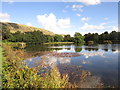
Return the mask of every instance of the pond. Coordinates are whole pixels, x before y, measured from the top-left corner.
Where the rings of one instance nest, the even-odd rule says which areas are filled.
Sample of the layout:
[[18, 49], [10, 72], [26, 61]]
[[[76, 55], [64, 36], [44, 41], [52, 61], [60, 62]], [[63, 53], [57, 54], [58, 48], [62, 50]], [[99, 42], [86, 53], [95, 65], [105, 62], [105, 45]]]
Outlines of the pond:
[[[38, 62], [43, 58], [45, 57], [45, 61], [52, 69], [52, 65], [56, 64], [59, 68], [63, 68], [65, 66], [69, 69], [73, 68], [71, 69], [73, 70], [69, 71], [70, 73], [74, 72], [74, 68], [73, 67], [78, 67], [91, 72], [93, 76], [95, 76], [100, 77], [103, 83], [108, 86], [118, 86], [118, 60], [119, 48], [120, 44], [100, 44], [92, 46], [82, 45], [83, 46], [76, 45], [70, 44], [72, 45], [48, 45], [50, 46], [40, 45], [30, 46], [26, 47], [26, 51], [30, 53], [37, 53], [37, 52], [39, 53], [34, 55], [36, 56], [27, 60], [24, 61], [26, 61], [28, 66], [31, 67], [37, 67], [39, 64], [35, 62]], [[38, 54], [41, 52], [43, 52], [42, 54]], [[71, 54], [76, 54], [78, 55], [73, 55]], [[57, 57], [56, 55], [55, 53], [57, 53]], [[58, 54], [61, 53], [60, 55]], [[68, 54], [70, 55], [65, 55]]]

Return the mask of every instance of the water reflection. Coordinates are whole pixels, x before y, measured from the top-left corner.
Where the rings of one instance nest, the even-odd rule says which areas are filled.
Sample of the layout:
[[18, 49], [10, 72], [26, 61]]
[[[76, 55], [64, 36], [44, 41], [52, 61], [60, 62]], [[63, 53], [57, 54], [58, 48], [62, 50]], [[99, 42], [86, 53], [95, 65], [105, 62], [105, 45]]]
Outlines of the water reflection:
[[[26, 61], [28, 65], [28, 66], [33, 67], [37, 67], [42, 59], [46, 60], [45, 61], [44, 64], [48, 64], [51, 68], [52, 67], [54, 63], [55, 64], [60, 68], [64, 67], [69, 69], [74, 66], [82, 67], [82, 68], [91, 72], [92, 72], [93, 75], [97, 75], [97, 76], [101, 77], [105, 84], [106, 83], [108, 85], [113, 85], [117, 86], [118, 82], [118, 60], [119, 48], [120, 44], [102, 44], [93, 46], [88, 46], [82, 45], [84, 46], [74, 45], [58, 45], [40, 46], [41, 45], [36, 46], [32, 46], [28, 48], [26, 48], [26, 50], [32, 52], [49, 51], [59, 53], [65, 53], [63, 52], [70, 53], [75, 53], [80, 54], [78, 57], [78, 55], [75, 57], [63, 57], [51, 56], [50, 57], [49, 52], [41, 56], [42, 57], [37, 56]], [[74, 71], [75, 70], [70, 70], [70, 72]], [[72, 76], [71, 77], [72, 79]]]
[[96, 48], [85, 48], [85, 50], [90, 51], [98, 51], [100, 49]]
[[116, 50], [116, 52], [114, 49], [113, 53], [117, 54], [120, 53], [120, 51]]
[[94, 56], [103, 56], [104, 54], [104, 52], [82, 52], [84, 53], [79, 53], [85, 56], [85, 58], [88, 58]]
[[[46, 57], [45, 55], [45, 60], [46, 58], [45, 63], [46, 64], [52, 67], [55, 63], [55, 65], [64, 64], [70, 64], [71, 60], [71, 58], [69, 57], [58, 57], [52, 56], [48, 56]], [[43, 55], [43, 57], [44, 57], [44, 56]]]
[[82, 48], [75, 48], [75, 52], [81, 52], [82, 50]]
[[118, 44], [101, 44], [93, 46], [88, 46], [82, 45], [84, 46], [78, 45], [72, 45], [74, 44], [70, 45], [66, 44], [68, 45], [62, 45], [54, 44], [56, 45], [52, 44], [54, 45], [48, 45], [41, 44], [37, 45], [27, 45], [27, 47], [25, 49], [26, 51], [31, 52], [46, 51], [51, 51], [66, 52], [81, 52], [82, 50], [89, 51], [96, 51], [103, 50], [107, 52], [108, 52], [108, 50], [114, 51], [112, 52], [118, 51], [119, 47], [118, 48]]
[[57, 65], [62, 64], [70, 64], [71, 60], [71, 58], [69, 57], [58, 57], [46, 55], [42, 55], [44, 56], [31, 58], [27, 60], [24, 61], [28, 63], [26, 64], [30, 67], [36, 67], [40, 64], [41, 60], [44, 60], [44, 63], [42, 63], [51, 67], [55, 64]]

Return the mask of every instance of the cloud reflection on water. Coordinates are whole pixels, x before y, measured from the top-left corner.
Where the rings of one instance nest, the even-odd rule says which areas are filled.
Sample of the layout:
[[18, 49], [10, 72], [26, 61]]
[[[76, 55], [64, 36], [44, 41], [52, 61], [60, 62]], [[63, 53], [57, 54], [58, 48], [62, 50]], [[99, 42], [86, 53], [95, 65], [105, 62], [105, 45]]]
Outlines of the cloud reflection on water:
[[55, 64], [57, 65], [60, 64], [70, 64], [71, 60], [71, 58], [69, 57], [61, 57], [49, 56], [45, 56], [45, 60], [44, 60], [46, 65], [47, 63], [50, 67], [51, 66]]
[[[44, 55], [40, 57], [37, 57], [31, 58], [26, 61], [29, 66], [35, 66], [39, 65], [40, 61], [43, 60], [44, 57], [44, 64], [46, 64], [50, 66], [54, 65], [55, 63], [56, 65], [63, 64], [70, 64], [72, 59], [71, 58], [73, 57], [61, 57], [51, 56], [48, 54], [46, 55]], [[97, 56], [102, 56], [103, 58], [104, 52], [80, 52], [80, 54], [79, 52], [80, 56], [77, 57], [81, 57], [81, 55], [86, 56], [85, 57], [86, 59], [90, 57]], [[83, 64], [90, 64], [90, 62], [86, 60], [80, 59], [84, 61], [80, 62]], [[57, 51], [56, 53], [58, 53]]]
[[97, 55], [102, 56], [104, 55], [104, 52], [82, 52], [84, 53], [79, 53], [85, 56], [85, 58], [88, 58], [94, 56], [99, 56]]

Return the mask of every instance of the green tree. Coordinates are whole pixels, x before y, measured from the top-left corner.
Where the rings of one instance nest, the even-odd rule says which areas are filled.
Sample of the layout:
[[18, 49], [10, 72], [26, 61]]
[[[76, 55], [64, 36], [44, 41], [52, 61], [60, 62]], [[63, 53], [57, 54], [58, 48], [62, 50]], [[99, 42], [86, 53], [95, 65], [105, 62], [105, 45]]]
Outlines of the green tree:
[[118, 33], [120, 32], [112, 31], [110, 34], [110, 40], [116, 40], [114, 41], [118, 40]]
[[47, 41], [48, 42], [54, 42], [54, 37], [49, 35], [46, 35]]
[[110, 38], [109, 33], [107, 31], [103, 33], [99, 36], [99, 40], [104, 41], [105, 40], [109, 40]]
[[92, 33], [94, 34], [89, 33], [84, 35], [85, 37], [85, 39], [84, 39], [86, 42], [91, 41], [98, 42], [99, 40], [99, 34], [97, 33]]
[[4, 27], [2, 27], [2, 40], [6, 40], [10, 38], [9, 37], [11, 36], [10, 30], [8, 28]]
[[63, 41], [63, 36], [61, 35], [57, 35], [57, 33], [54, 37], [54, 41], [56, 42], [60, 42]]
[[69, 34], [64, 36], [64, 41], [66, 42], [70, 42], [71, 40], [71, 36]]
[[80, 33], [76, 32], [74, 36], [74, 42], [77, 43], [84, 43], [84, 35], [83, 37]]

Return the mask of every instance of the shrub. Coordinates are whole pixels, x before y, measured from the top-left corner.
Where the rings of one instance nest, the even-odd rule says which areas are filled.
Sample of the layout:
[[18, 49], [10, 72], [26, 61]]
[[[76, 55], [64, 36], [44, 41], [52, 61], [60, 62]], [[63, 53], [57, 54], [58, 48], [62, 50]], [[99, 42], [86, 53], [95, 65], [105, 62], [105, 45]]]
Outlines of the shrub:
[[89, 45], [93, 45], [94, 43], [94, 41], [88, 41], [87, 44]]
[[2, 68], [3, 66], [2, 76], [3, 88], [65, 88], [67, 86], [68, 82], [68, 76], [66, 75], [62, 77], [60, 75], [59, 71], [56, 66], [52, 69], [51, 69], [50, 73], [45, 73], [43, 78], [42, 76], [41, 78], [41, 76], [36, 73], [38, 73], [38, 69], [33, 68], [29, 68], [23, 63], [22, 62], [23, 58], [24, 60], [24, 54], [26, 54], [22, 51], [21, 50], [13, 51], [10, 46], [4, 44], [3, 46], [4, 50], [3, 57], [3, 64]]

